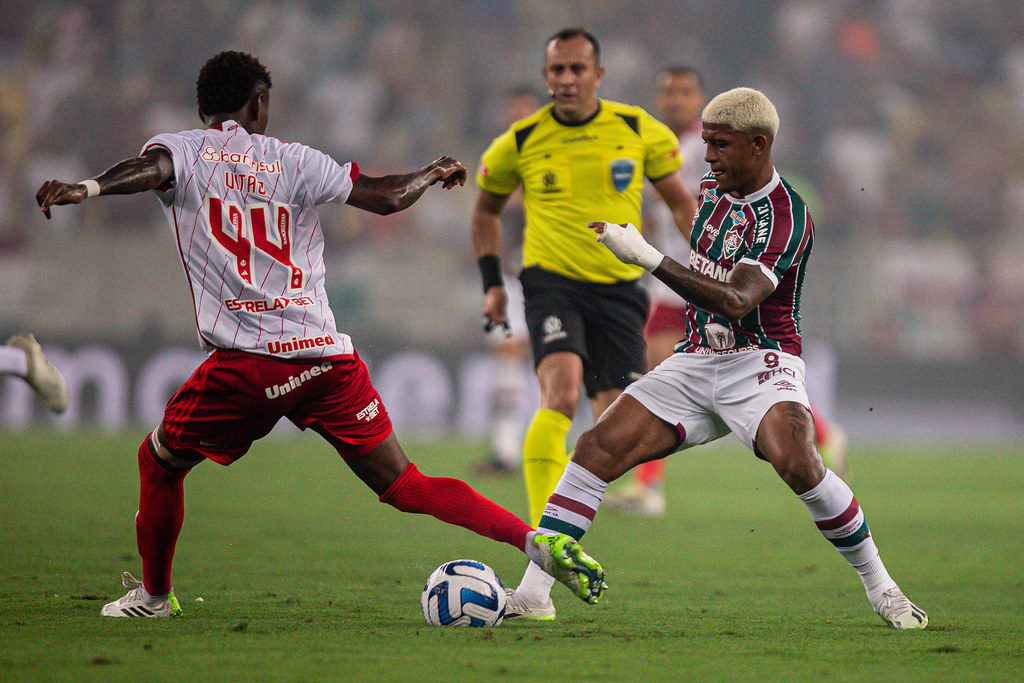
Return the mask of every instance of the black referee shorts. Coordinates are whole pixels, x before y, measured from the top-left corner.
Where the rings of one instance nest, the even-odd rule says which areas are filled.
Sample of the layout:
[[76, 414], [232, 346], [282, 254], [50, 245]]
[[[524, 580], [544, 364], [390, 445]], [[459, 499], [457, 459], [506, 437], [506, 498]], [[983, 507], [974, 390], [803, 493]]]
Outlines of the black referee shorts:
[[637, 281], [601, 284], [578, 281], [534, 266], [523, 269], [520, 275], [525, 302], [525, 313], [536, 367], [547, 354], [566, 351], [577, 354], [583, 361], [585, 390], [590, 398], [602, 390], [614, 388], [623, 389], [646, 372], [645, 347], [642, 331], [648, 312], [648, 295]]

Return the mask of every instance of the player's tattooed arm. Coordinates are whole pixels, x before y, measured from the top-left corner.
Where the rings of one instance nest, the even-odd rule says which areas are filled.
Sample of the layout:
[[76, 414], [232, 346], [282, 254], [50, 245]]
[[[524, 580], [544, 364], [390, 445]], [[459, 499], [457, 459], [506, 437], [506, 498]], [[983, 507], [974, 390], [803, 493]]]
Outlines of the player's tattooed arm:
[[375, 177], [359, 174], [347, 201], [349, 205], [378, 214], [385, 215], [405, 209], [415, 203], [429, 186], [441, 180], [443, 189], [449, 189], [457, 185], [464, 186], [468, 174], [462, 163], [450, 157], [443, 156], [430, 164], [416, 171], [406, 174], [396, 174], [379, 177]]
[[[155, 147], [146, 151], [143, 155], [123, 160], [89, 181], [74, 183], [68, 183], [54, 179], [45, 182], [36, 193], [37, 203], [47, 219], [51, 218], [50, 208], [55, 205], [76, 204], [80, 203], [90, 196], [104, 194], [132, 194], [158, 188], [174, 177], [174, 166], [170, 154], [162, 148]], [[94, 190], [90, 195], [87, 183], [95, 183]]]
[[761, 271], [758, 266], [742, 263], [735, 266], [724, 282], [690, 270], [670, 258], [665, 258], [652, 274], [694, 305], [704, 310], [732, 321], [737, 321], [752, 310], [774, 290], [774, 285]]

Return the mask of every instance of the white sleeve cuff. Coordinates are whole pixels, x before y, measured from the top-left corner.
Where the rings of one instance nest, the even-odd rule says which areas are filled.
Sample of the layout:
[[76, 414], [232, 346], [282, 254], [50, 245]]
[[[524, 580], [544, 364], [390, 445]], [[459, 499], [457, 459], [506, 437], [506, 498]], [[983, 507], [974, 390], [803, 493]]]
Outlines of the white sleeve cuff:
[[779, 283], [778, 277], [776, 275], [773, 270], [764, 264], [754, 259], [746, 258], [741, 258], [740, 263], [745, 263], [751, 265], [755, 265], [759, 267], [764, 275], [773, 283], [773, 288], [777, 288]]

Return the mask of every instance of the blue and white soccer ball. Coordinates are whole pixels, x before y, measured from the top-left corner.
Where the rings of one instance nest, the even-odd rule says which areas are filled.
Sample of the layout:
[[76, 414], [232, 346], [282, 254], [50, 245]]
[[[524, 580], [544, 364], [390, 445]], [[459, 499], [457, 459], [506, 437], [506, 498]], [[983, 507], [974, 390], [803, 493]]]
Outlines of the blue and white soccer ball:
[[422, 592], [421, 603], [424, 616], [428, 624], [439, 626], [459, 626], [490, 627], [499, 625], [503, 619], [506, 608], [506, 596], [503, 584], [493, 569], [480, 561], [462, 559], [445, 563], [436, 569], [429, 577]]

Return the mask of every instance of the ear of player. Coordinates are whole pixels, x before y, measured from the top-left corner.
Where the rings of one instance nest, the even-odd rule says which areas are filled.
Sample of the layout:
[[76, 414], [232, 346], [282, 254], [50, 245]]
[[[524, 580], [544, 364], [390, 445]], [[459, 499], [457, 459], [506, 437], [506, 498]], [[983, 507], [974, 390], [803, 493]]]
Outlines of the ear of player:
[[597, 561], [585, 552], [580, 544], [570, 536], [563, 534], [546, 534], [536, 533], [528, 544], [527, 551], [531, 559], [547, 573], [566, 586], [580, 599], [590, 604], [597, 604], [607, 587], [605, 580], [605, 571]]
[[592, 222], [587, 225], [597, 232], [597, 239], [607, 247], [618, 259], [624, 263], [640, 266], [651, 273], [659, 266], [665, 257], [660, 251], [647, 242], [632, 223], [620, 224], [602, 222]]

